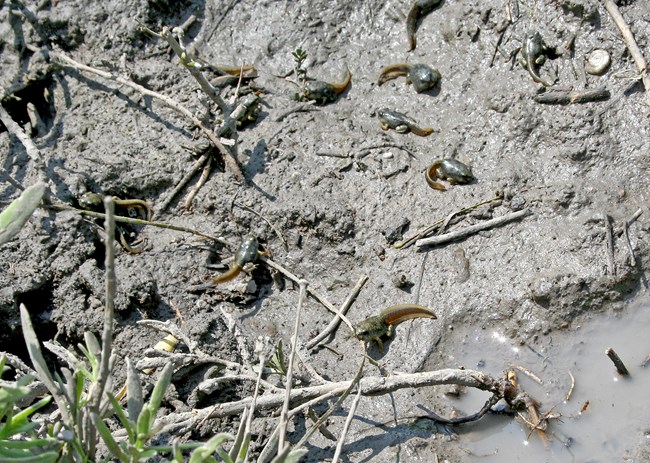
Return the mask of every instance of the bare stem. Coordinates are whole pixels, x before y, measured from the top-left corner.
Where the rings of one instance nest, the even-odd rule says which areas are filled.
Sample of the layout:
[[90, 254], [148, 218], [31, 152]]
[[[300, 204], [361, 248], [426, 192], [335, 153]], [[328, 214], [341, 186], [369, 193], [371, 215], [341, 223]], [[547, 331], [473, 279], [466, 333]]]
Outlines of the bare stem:
[[210, 154], [203, 154], [194, 164], [191, 168], [169, 194], [163, 202], [157, 209], [159, 213], [160, 213], [166, 210], [174, 199], [186, 185], [187, 185], [197, 172], [203, 168], [205, 164], [210, 158]]
[[32, 140], [24, 131], [11, 117], [1, 104], [0, 107], [0, 119], [10, 133], [11, 133], [18, 138], [25, 148], [27, 154], [33, 162], [35, 167], [39, 173], [39, 180], [47, 184], [47, 180], [46, 167], [40, 152]]
[[[337, 315], [343, 322], [347, 324], [351, 331], [354, 333], [354, 327], [347, 317], [343, 314], [326, 299], [321, 293], [314, 289], [307, 288], [307, 293], [327, 308], [331, 312]], [[301, 279], [284, 267], [267, 257], [260, 257], [259, 260], [280, 272], [292, 281], [299, 284]]]
[[[99, 407], [102, 395], [110, 373], [109, 368], [109, 364], [112, 348], [113, 327], [114, 319], [114, 302], [116, 294], [115, 255], [115, 250], [112, 239], [107, 238], [105, 245], [105, 288], [106, 296], [104, 314], [104, 323], [102, 337], [102, 347], [99, 372], [95, 396], [91, 396], [91, 402], [95, 407]], [[114, 201], [111, 196], [104, 197], [104, 204], [106, 213], [105, 224], [105, 232], [107, 237], [115, 236]]]
[[[161, 222], [150, 221], [121, 216], [114, 216], [114, 221], [136, 225], [151, 226], [161, 228], [190, 233], [219, 243], [232, 250], [233, 244], [222, 238], [211, 235], [186, 227], [169, 224]], [[62, 204], [47, 205], [47, 207], [54, 210], [63, 211], [73, 211], [83, 215], [98, 218], [105, 218], [105, 214], [97, 212], [85, 210]]]
[[[159, 34], [147, 29], [148, 32], [157, 35], [167, 41], [174, 52], [179, 58], [183, 65], [197, 82], [201, 88], [212, 101], [216, 103], [225, 116], [229, 115], [231, 111], [230, 107], [221, 97], [214, 87], [210, 84], [201, 71], [195, 64], [185, 49], [168, 28], [164, 27], [161, 33]], [[182, 31], [179, 27], [174, 30], [182, 37]]]
[[[406, 388], [416, 388], [437, 385], [457, 384], [499, 394], [503, 397], [505, 389], [511, 387], [505, 379], [498, 379], [478, 371], [453, 369], [445, 369], [434, 371], [395, 375], [387, 377], [382, 376], [362, 378], [359, 383], [363, 395], [380, 395]], [[239, 401], [220, 404], [202, 409], [195, 409], [190, 412], [172, 414], [161, 418], [161, 423], [164, 427], [166, 432], [175, 432], [180, 430], [191, 429], [207, 415], [210, 418], [237, 415], [252, 404], [252, 398], [248, 397]], [[290, 394], [290, 403], [296, 406], [317, 398], [322, 399], [311, 404], [314, 404], [346, 391], [352, 384], [353, 380], [346, 380], [322, 385], [293, 389]], [[277, 393], [265, 394], [257, 399], [257, 410], [267, 410], [276, 409], [284, 403], [285, 393]]]
[[614, 364], [616, 368], [618, 373], [623, 376], [628, 376], [630, 375], [628, 370], [618, 355], [614, 350], [614, 349], [610, 347], [606, 350], [606, 354], [611, 360]]
[[332, 463], [338, 463], [348, 431], [354, 417], [355, 412], [361, 397], [361, 389], [359, 388], [353, 402], [350, 407], [344, 426], [338, 441], [335, 453], [333, 458]]
[[240, 182], [245, 182], [245, 178], [237, 160], [234, 155], [221, 142], [212, 130], [195, 116], [192, 112], [168, 96], [150, 90], [122, 76], [117, 75], [82, 64], [62, 53], [58, 52], [51, 54], [66, 65], [78, 70], [95, 74], [105, 79], [114, 81], [131, 88], [146, 96], [149, 96], [162, 102], [167, 106], [180, 114], [186, 118], [202, 131], [223, 157], [224, 161], [231, 172]]
[[[311, 340], [306, 345], [306, 349], [310, 350], [315, 347], [332, 333], [336, 330], [341, 321], [341, 319], [337, 313], [335, 316], [325, 329], [318, 335]], [[346, 300], [341, 307], [339, 311], [340, 314], [345, 315], [358, 295], [368, 279], [368, 275], [362, 275]]]
[[604, 223], [606, 235], [605, 245], [608, 264], [608, 273], [611, 275], [616, 275], [616, 271], [614, 251], [614, 247], [612, 229], [611, 222], [609, 216], [603, 212], [602, 216]]
[[280, 416], [280, 429], [278, 449], [280, 451], [284, 450], [288, 423], [288, 416], [290, 399], [293, 379], [293, 373], [294, 365], [298, 343], [298, 334], [300, 326], [300, 321], [303, 303], [305, 298], [308, 283], [304, 280], [299, 280], [300, 289], [299, 298], [295, 318], [294, 329], [292, 339], [292, 348], [287, 369], [285, 389], [285, 397]]
[[527, 209], [515, 212], [467, 227], [442, 235], [418, 240], [415, 245], [419, 247], [439, 245], [460, 239], [490, 228], [500, 226], [504, 224], [524, 217], [531, 212]]
[[632, 57], [641, 76], [641, 78], [645, 88], [647, 101], [650, 105], [650, 76], [648, 73], [648, 66], [643, 54], [638, 46], [630, 29], [619, 10], [616, 4], [613, 0], [603, 0], [604, 5], [621, 33], [624, 41]]
[[338, 409], [338, 408], [351, 392], [355, 386], [359, 388], [359, 396], [361, 393], [361, 389], [360, 382], [362, 378], [366, 357], [363, 356], [356, 374], [350, 384], [335, 403], [331, 406], [305, 434], [295, 446], [295, 449], [298, 449], [307, 443], [307, 442], [313, 433], [322, 426], [332, 413]]
[[[115, 251], [112, 237], [115, 236], [114, 201], [111, 196], [106, 196], [104, 200], [105, 214], [105, 253], [105, 298], [104, 319], [99, 370], [97, 381], [93, 384], [90, 394], [88, 416], [99, 416], [104, 390], [111, 374], [110, 361], [112, 349], [114, 314], [114, 303], [116, 292], [115, 259]], [[89, 454], [94, 456], [96, 437], [89, 433], [88, 440]]]

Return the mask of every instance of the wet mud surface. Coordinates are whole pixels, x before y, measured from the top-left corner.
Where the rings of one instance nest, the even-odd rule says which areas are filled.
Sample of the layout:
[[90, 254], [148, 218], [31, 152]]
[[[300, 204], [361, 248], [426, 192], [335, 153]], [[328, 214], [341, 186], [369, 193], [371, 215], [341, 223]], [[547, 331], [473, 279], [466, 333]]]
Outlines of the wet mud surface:
[[[444, 2], [418, 23], [417, 48], [409, 53], [404, 22], [411, 3], [399, 1], [243, 1], [227, 2], [122, 2], [24, 4], [37, 16], [37, 26], [12, 1], [0, 7], [3, 107], [28, 130], [44, 158], [53, 199], [73, 206], [88, 191], [148, 201], [157, 220], [202, 231], [237, 244], [248, 232], [257, 235], [273, 259], [304, 279], [338, 308], [363, 274], [369, 278], [347, 316], [356, 323], [390, 305], [416, 302], [436, 310], [438, 320], [417, 320], [400, 325], [383, 352], [370, 350], [386, 370], [407, 372], [458, 366], [453, 354], [464, 341], [464, 329], [497, 330], [512, 343], [540, 349], [587, 318], [608, 320], [647, 290], [650, 112], [642, 85], [625, 78], [636, 69], [609, 15], [596, 1], [520, 2], [518, 19], [507, 27], [505, 8], [476, 1]], [[297, 287], [280, 279], [265, 264], [220, 286], [208, 285], [235, 251], [188, 233], [158, 228], [127, 226], [128, 239], [146, 238], [148, 249], [137, 256], [118, 249], [115, 347], [120, 356], [139, 358], [161, 335], [135, 323], [142, 319], [175, 320], [181, 312], [184, 330], [205, 352], [240, 362], [260, 334], [288, 345], [298, 297]], [[104, 246], [94, 223], [73, 212], [38, 211], [17, 238], [0, 249], [0, 349], [24, 355], [17, 306], [26, 304], [43, 340], [55, 337], [64, 345], [78, 344], [87, 330], [99, 333], [102, 327]], [[197, 174], [163, 212], [160, 207], [210, 143], [191, 123], [157, 101], [116, 82], [60, 65], [47, 52], [57, 48], [78, 61], [131, 79], [145, 87], [171, 97], [201, 117], [218, 122], [218, 113], [163, 41], [140, 31], [140, 23], [156, 30], [185, 23], [193, 14], [196, 19], [185, 30], [185, 45], [208, 63], [256, 66], [255, 88], [264, 88], [258, 119], [238, 130], [237, 155], [247, 182], [239, 183], [215, 153], [212, 171], [188, 210], [183, 203], [201, 174]], [[372, 426], [415, 413], [412, 397], [402, 394], [393, 402], [387, 397], [367, 399], [359, 408], [360, 426], [372, 434], [346, 445], [349, 461], [430, 461], [435, 452], [451, 461], [474, 461], [464, 445], [442, 431], [399, 425], [388, 432]], [[574, 51], [548, 60], [538, 68], [543, 78], [576, 89], [608, 88], [612, 97], [608, 101], [562, 106], [541, 105], [532, 99], [541, 87], [510, 55], [532, 31], [538, 31], [549, 46], [560, 49], [573, 38]], [[524, 218], [442, 246], [395, 249], [393, 245], [457, 211], [496, 198], [449, 222], [449, 232], [523, 209], [530, 213]], [[330, 82], [339, 81], [347, 65], [353, 75], [351, 86], [333, 103], [277, 118], [295, 105], [296, 84], [291, 53], [299, 47], [307, 52], [307, 76]], [[329, 344], [340, 356], [326, 349], [313, 351], [309, 362], [325, 379], [351, 379], [358, 365], [358, 344], [343, 325]], [[204, 397], [193, 390], [206, 371], [199, 368], [176, 383], [171, 408], [182, 411], [252, 394], [251, 384], [233, 386]], [[376, 86], [382, 67], [402, 62], [430, 64], [443, 76], [432, 90], [419, 94], [401, 78]], [[471, 166], [476, 181], [437, 192], [428, 186], [423, 173], [434, 160], [453, 158]], [[24, 186], [36, 182], [39, 175], [17, 138], [0, 132], [1, 167]], [[402, 112], [434, 132], [427, 137], [381, 130], [376, 116], [383, 107]], [[649, 15], [642, 1], [620, 6], [642, 50], [649, 50]], [[332, 315], [313, 299], [307, 299], [299, 336], [306, 342], [328, 325]], [[611, 53], [612, 64], [603, 76], [584, 73], [584, 55], [599, 47]], [[332, 443], [315, 436], [309, 462], [332, 457]], [[436, 391], [418, 394], [428, 407], [444, 409], [448, 400]], [[606, 215], [613, 225], [613, 265], [608, 261]], [[0, 183], [0, 199], [7, 201], [18, 195], [14, 186]], [[197, 438], [233, 424], [220, 421], [199, 431]], [[623, 225], [640, 208], [643, 215], [629, 227], [629, 247]], [[333, 430], [344, 422], [344, 412], [332, 419]], [[589, 332], [574, 331], [573, 335], [588, 341]], [[123, 360], [118, 360], [117, 380], [123, 377]], [[492, 58], [502, 31], [501, 51]], [[222, 92], [227, 100], [235, 88]]]

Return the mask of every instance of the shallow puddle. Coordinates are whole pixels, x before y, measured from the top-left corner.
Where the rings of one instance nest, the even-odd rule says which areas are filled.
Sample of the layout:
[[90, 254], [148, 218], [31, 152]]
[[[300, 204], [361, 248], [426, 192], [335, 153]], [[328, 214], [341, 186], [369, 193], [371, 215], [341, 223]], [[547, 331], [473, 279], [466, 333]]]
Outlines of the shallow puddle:
[[[459, 443], [470, 456], [481, 462], [591, 462], [638, 461], [635, 456], [644, 440], [650, 441], [650, 363], [644, 369], [641, 365], [650, 352], [650, 299], [630, 307], [622, 313], [599, 315], [565, 331], [557, 331], [543, 337], [535, 347], [521, 346], [498, 331], [470, 330], [465, 334], [465, 340], [454, 355], [456, 361], [468, 368], [478, 369], [494, 375], [500, 375], [510, 367], [520, 366], [535, 374], [543, 381], [542, 386], [519, 370], [518, 377], [521, 386], [533, 397], [542, 402], [541, 412], [553, 411], [561, 414], [560, 420], [553, 420], [547, 431], [550, 443], [545, 447], [539, 436], [529, 431], [521, 421], [501, 416], [489, 416], [477, 423], [461, 427]], [[479, 409], [487, 397], [483, 392], [471, 391], [461, 397], [456, 406], [464, 411]], [[630, 371], [630, 377], [620, 377], [605, 352], [608, 347], [614, 348]], [[572, 383], [569, 371], [574, 375], [575, 383], [570, 399], [565, 400]]]

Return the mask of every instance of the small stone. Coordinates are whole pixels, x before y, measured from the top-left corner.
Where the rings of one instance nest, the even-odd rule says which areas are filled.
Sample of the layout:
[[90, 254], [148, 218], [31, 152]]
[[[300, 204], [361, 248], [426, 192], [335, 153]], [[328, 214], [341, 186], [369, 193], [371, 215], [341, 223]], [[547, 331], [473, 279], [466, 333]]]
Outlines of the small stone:
[[596, 49], [591, 52], [586, 56], [585, 69], [586, 72], [592, 75], [600, 75], [604, 74], [609, 67], [611, 62], [610, 54], [606, 50], [600, 49]]

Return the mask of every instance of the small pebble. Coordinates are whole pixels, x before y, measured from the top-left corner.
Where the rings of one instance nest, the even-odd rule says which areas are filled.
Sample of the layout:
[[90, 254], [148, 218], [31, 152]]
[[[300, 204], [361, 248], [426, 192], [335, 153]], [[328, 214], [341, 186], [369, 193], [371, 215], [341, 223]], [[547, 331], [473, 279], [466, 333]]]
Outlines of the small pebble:
[[591, 52], [586, 56], [585, 69], [586, 72], [592, 75], [602, 75], [609, 68], [611, 61], [610, 55], [606, 50], [600, 49], [596, 49]]

